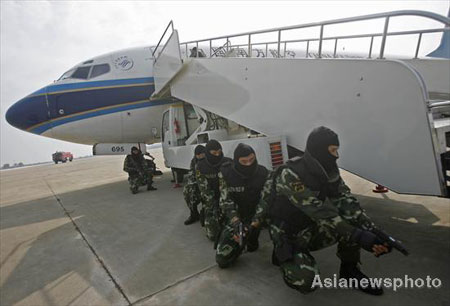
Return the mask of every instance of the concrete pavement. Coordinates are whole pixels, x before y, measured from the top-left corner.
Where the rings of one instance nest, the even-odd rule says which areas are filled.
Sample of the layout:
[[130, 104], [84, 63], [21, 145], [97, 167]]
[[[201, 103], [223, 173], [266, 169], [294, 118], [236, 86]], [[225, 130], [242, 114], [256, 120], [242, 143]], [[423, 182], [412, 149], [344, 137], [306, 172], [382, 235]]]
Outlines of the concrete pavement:
[[[374, 221], [394, 236], [402, 239], [412, 253], [408, 258], [396, 252], [378, 259], [367, 253], [363, 253], [363, 271], [374, 277], [436, 277], [443, 281], [440, 289], [400, 289], [396, 292], [388, 289], [383, 297], [372, 297], [353, 290], [323, 289], [305, 296], [289, 288], [284, 284], [278, 268], [270, 264], [271, 243], [265, 230], [262, 235], [260, 251], [252, 254], [244, 254], [230, 270], [221, 270], [215, 265], [213, 248], [198, 223], [190, 226], [182, 225], [188, 214], [182, 195], [182, 189], [172, 189], [170, 172], [162, 166], [161, 150], [151, 153], [157, 157], [158, 165], [166, 173], [155, 179], [157, 191], [148, 192], [142, 186], [140, 194], [132, 195], [128, 189], [127, 176], [122, 170], [123, 156], [98, 157], [76, 160], [70, 163], [1, 171], [0, 246], [1, 269], [0, 274], [0, 305], [132, 305], [340, 305], [352, 303], [370, 305], [449, 305], [450, 200], [436, 197], [404, 196], [390, 192], [382, 195], [372, 193], [373, 184], [348, 173], [343, 173], [344, 178]], [[322, 277], [331, 277], [338, 272], [339, 262], [335, 255], [335, 246], [313, 253], [319, 265]]]

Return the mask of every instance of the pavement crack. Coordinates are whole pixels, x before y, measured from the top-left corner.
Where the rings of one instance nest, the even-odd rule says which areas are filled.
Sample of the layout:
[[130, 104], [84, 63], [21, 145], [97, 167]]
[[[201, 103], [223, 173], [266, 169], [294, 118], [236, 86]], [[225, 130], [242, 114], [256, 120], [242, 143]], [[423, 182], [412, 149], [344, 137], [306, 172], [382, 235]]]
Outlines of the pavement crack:
[[201, 270], [189, 275], [174, 282], [161, 289], [150, 294], [137, 300], [130, 305], [136, 305], [136, 304], [152, 297], [173, 287], [176, 286], [181, 283], [201, 274], [208, 271], [217, 266], [217, 264], [213, 264]]
[[122, 288], [116, 279], [115, 279], [105, 263], [98, 254], [94, 248], [89, 242], [75, 221], [70, 214], [70, 212], [66, 209], [61, 200], [46, 180], [44, 180], [49, 189], [59, 205], [63, 210], [66, 216], [69, 218], [75, 229], [80, 235], [97, 260], [100, 264], [103, 269], [114, 284], [116, 288], [127, 302], [129, 306], [133, 304], [127, 296]]

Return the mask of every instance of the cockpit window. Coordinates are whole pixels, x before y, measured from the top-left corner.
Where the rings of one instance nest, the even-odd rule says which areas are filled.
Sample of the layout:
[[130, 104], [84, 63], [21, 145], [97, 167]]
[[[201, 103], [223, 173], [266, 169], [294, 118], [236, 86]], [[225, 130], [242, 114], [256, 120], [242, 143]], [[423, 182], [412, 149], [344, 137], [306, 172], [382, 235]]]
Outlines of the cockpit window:
[[78, 79], [87, 79], [88, 77], [91, 66], [85, 66], [77, 68], [71, 77], [71, 78]]
[[109, 64], [101, 64], [99, 65], [94, 65], [92, 70], [90, 78], [93, 78], [101, 75], [104, 74], [108, 73], [110, 71], [110, 67]]
[[63, 80], [68, 78], [71, 77], [72, 73], [73, 75], [74, 69], [70, 69], [70, 70], [64, 73], [58, 80], [59, 82], [59, 80]]

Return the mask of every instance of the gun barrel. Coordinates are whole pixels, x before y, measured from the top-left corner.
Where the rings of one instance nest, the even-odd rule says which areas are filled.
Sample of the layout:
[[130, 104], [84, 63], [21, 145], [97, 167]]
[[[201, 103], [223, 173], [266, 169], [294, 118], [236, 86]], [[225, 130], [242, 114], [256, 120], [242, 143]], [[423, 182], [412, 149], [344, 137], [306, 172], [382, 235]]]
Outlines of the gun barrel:
[[397, 240], [383, 231], [375, 228], [374, 230], [373, 228], [373, 233], [379, 237], [382, 240], [387, 243], [392, 247], [396, 249], [404, 255], [408, 257], [409, 253], [400, 241]]

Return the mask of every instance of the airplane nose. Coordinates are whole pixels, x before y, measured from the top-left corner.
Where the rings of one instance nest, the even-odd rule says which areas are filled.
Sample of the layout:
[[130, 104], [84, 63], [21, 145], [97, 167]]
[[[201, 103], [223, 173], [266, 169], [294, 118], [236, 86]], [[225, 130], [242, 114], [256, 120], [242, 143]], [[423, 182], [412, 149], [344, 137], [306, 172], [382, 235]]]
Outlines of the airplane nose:
[[5, 117], [7, 122], [11, 125], [17, 128], [22, 129], [21, 127], [20, 120], [24, 113], [21, 111], [21, 107], [18, 104], [20, 101], [11, 106], [7, 111]]
[[5, 117], [6, 121], [11, 125], [19, 129], [24, 130], [28, 130], [32, 127], [38, 124], [48, 120], [48, 116], [47, 107], [45, 99], [45, 95], [41, 94], [33, 95], [33, 94], [26, 97], [13, 104], [6, 112]]

